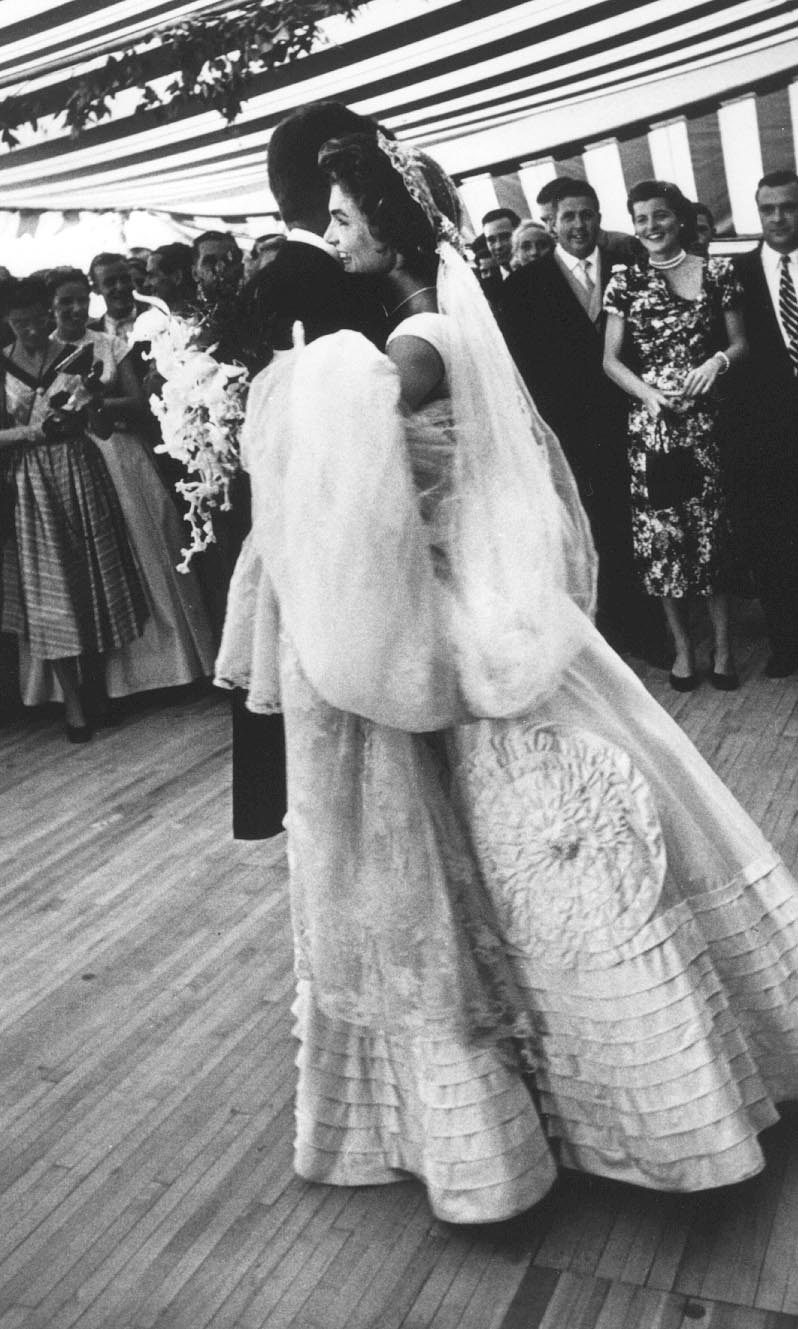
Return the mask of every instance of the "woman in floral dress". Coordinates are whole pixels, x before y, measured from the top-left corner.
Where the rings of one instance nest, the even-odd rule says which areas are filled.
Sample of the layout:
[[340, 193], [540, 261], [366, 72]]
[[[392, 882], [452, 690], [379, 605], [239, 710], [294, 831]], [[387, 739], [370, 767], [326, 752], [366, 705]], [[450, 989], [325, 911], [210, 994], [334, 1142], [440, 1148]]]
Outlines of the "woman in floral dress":
[[[675, 689], [688, 692], [699, 683], [685, 602], [689, 595], [706, 596], [714, 634], [712, 685], [726, 691], [738, 686], [731, 653], [726, 587], [729, 558], [729, 537], [717, 434], [718, 405], [714, 391], [716, 380], [746, 354], [738, 291], [730, 260], [702, 258], [684, 251], [692, 236], [694, 209], [675, 186], [661, 181], [645, 181], [633, 188], [628, 203], [637, 236], [649, 254], [648, 263], [616, 268], [605, 292], [606, 323], [605, 371], [632, 399], [629, 415], [629, 448], [635, 557], [646, 593], [661, 598], [677, 650], [670, 680]], [[725, 350], [717, 349], [718, 328], [725, 332]]]

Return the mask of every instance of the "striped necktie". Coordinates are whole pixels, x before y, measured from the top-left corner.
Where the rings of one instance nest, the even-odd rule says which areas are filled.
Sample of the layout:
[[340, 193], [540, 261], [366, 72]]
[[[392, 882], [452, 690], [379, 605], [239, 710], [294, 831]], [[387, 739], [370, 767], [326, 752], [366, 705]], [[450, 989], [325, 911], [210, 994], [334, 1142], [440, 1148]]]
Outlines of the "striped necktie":
[[798, 300], [790, 269], [790, 255], [781, 255], [781, 269], [779, 289], [779, 310], [783, 326], [786, 332], [788, 340], [788, 350], [794, 373], [798, 376]]

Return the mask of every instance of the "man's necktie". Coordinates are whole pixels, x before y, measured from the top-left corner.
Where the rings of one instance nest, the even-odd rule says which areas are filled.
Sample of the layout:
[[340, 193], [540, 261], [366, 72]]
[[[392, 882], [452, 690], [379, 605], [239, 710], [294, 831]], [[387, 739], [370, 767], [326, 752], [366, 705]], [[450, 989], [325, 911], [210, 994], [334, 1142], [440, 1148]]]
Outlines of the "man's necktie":
[[580, 262], [579, 267], [579, 271], [580, 279], [588, 294], [592, 294], [595, 287], [595, 282], [590, 270], [591, 268], [591, 262], [588, 258]]
[[784, 328], [787, 334], [788, 342], [788, 351], [792, 364], [794, 373], [798, 376], [798, 300], [790, 269], [790, 256], [785, 254], [780, 258], [781, 268], [779, 291], [779, 310]]

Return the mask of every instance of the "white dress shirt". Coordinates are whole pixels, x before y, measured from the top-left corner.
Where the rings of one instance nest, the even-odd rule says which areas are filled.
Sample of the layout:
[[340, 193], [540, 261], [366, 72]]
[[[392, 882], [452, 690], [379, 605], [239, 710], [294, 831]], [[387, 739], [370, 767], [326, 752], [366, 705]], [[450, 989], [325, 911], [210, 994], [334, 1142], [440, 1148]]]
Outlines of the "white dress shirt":
[[[765, 243], [761, 250], [761, 260], [769, 292], [781, 333], [786, 346], [789, 345], [789, 339], [781, 317], [779, 297], [779, 290], [782, 268], [782, 255]], [[789, 254], [789, 268], [796, 294], [798, 297], [798, 248]]]
[[300, 227], [293, 227], [287, 232], [286, 239], [290, 242], [301, 242], [317, 248], [334, 258], [338, 258], [337, 250], [316, 233]]
[[120, 338], [127, 345], [131, 344], [133, 328], [140, 310], [135, 308], [130, 314], [120, 319], [116, 319], [106, 311], [104, 318], [104, 327], [106, 332], [113, 337]]
[[[600, 254], [598, 247], [583, 259], [578, 258], [569, 253], [558, 243], [555, 247], [554, 254], [586, 312], [593, 322], [598, 322], [602, 308]], [[589, 293], [585, 279], [587, 265], [587, 274], [593, 283], [592, 289]]]

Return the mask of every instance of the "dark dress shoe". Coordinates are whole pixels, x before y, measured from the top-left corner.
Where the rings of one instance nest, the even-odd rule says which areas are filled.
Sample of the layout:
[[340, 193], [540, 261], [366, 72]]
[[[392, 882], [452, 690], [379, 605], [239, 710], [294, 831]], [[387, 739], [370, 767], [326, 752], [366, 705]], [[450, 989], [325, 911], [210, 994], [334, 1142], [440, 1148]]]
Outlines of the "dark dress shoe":
[[798, 656], [791, 654], [784, 654], [777, 651], [769, 658], [764, 671], [765, 675], [770, 678], [784, 678], [798, 672]]
[[711, 684], [716, 690], [728, 692], [738, 690], [740, 686], [740, 681], [737, 672], [733, 670], [723, 673], [715, 670], [715, 654], [713, 650], [710, 655], [710, 659], [711, 671], [709, 675], [709, 680]]
[[695, 671], [686, 676], [677, 676], [671, 671], [669, 675], [669, 682], [671, 687], [678, 692], [689, 692], [695, 690], [699, 685], [701, 680], [699, 674]]
[[92, 736], [92, 729], [89, 725], [77, 726], [73, 726], [67, 723], [65, 726], [65, 733], [68, 741], [73, 744], [83, 744], [88, 742]]
[[726, 673], [720, 673], [713, 670], [709, 676], [709, 680], [713, 688], [720, 691], [732, 692], [739, 689], [740, 685], [740, 681], [736, 672]]

